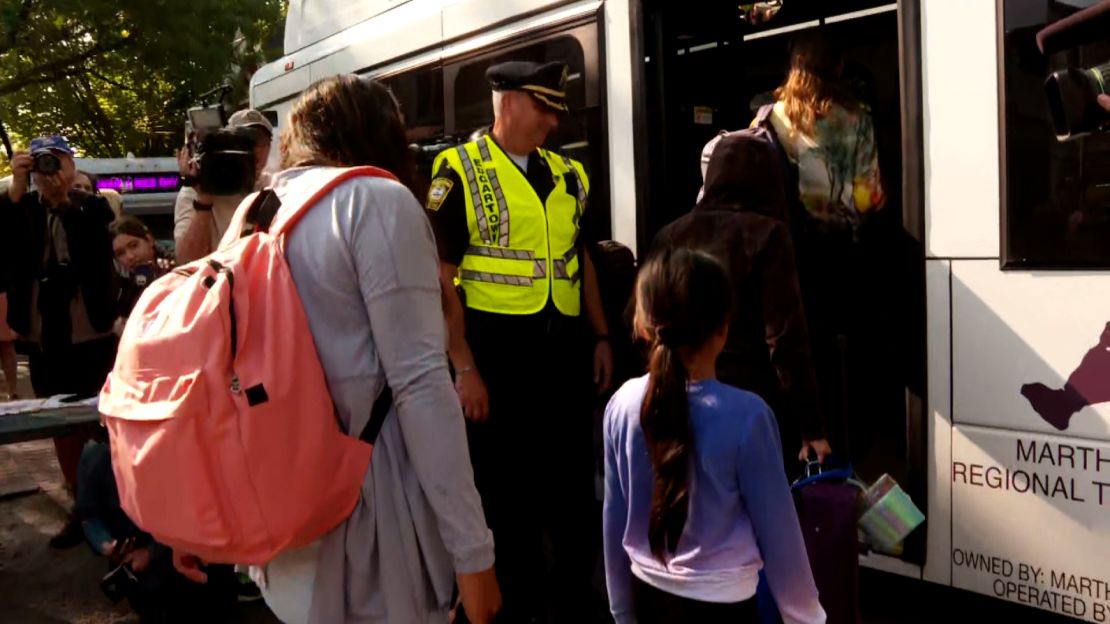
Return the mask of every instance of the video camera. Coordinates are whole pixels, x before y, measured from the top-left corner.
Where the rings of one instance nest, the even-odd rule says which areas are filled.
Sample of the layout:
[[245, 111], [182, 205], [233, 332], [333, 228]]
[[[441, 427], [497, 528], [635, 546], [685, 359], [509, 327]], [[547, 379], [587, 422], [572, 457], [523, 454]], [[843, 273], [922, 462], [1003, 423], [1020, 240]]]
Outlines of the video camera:
[[[190, 160], [197, 168], [196, 186], [204, 193], [217, 196], [239, 195], [251, 192], [255, 186], [256, 168], [255, 149], [256, 137], [250, 128], [227, 128], [227, 116], [223, 102], [232, 87], [223, 85], [213, 90], [201, 95], [201, 105], [188, 110], [185, 133], [186, 145]], [[209, 105], [207, 101], [215, 95], [219, 96], [215, 104]]]
[[[1110, 58], [1103, 63], [1084, 68], [1071, 67], [1053, 72], [1046, 80], [1044, 85], [1051, 119], [1058, 140], [1067, 141], [1095, 132], [1110, 129], [1110, 113], [1098, 101], [1098, 95], [1110, 95]], [[1051, 24], [1036, 35], [1037, 45], [1044, 55], [1080, 47], [1098, 40], [1106, 41], [1110, 39], [1110, 0], [1104, 0]]]

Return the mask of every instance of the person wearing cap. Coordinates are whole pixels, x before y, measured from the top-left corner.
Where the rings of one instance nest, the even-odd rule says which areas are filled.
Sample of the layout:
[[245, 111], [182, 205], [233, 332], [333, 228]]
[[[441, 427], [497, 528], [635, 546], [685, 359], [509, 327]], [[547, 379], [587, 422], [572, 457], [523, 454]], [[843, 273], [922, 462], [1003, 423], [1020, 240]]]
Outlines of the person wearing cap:
[[[246, 195], [213, 196], [202, 192], [194, 186], [184, 186], [179, 192], [175, 203], [174, 222], [175, 253], [179, 263], [184, 264], [205, 256], [215, 250], [227, 229], [235, 210]], [[268, 179], [263, 170], [268, 162], [272, 141], [273, 127], [261, 112], [250, 108], [233, 113], [228, 121], [228, 128], [248, 128], [255, 133], [256, 190], [264, 187]], [[194, 179], [197, 174], [196, 164], [191, 163], [187, 149], [183, 148], [178, 156], [179, 164], [183, 176]]]
[[546, 612], [544, 531], [550, 535], [555, 576], [550, 602], [559, 621], [590, 621], [594, 605], [591, 581], [597, 550], [592, 444], [594, 384], [602, 391], [610, 384], [613, 358], [594, 269], [581, 236], [590, 183], [582, 164], [542, 147], [568, 106], [566, 100], [567, 65], [509, 62], [492, 66], [486, 74], [493, 92], [494, 122], [491, 130], [436, 157], [426, 207], [436, 235], [441, 271], [440, 280], [449, 331], [449, 355], [455, 374], [457, 391], [468, 421], [468, 437], [477, 484], [495, 540], [498, 578], [503, 589], [505, 622], [527, 622]]
[[[63, 136], [50, 136], [33, 139], [29, 152], [14, 153], [12, 160], [13, 179], [7, 193], [0, 196], [0, 262], [8, 267], [8, 325], [27, 346], [31, 381], [35, 396], [44, 397], [65, 394], [96, 396], [113, 366], [117, 343], [112, 330], [116, 315], [117, 285], [109, 225], [115, 217], [105, 198], [73, 189], [76, 170], [72, 150]], [[67, 486], [73, 489], [81, 450], [87, 436], [55, 438], [55, 448]], [[57, 548], [78, 545], [82, 541], [80, 526], [71, 520], [50, 543]]]

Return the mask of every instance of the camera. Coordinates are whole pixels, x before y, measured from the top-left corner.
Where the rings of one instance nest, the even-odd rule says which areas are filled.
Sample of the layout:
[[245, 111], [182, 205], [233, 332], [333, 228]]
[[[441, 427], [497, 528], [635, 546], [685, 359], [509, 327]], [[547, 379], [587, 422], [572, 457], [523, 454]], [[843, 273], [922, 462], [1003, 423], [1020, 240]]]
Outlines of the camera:
[[1086, 68], [1069, 68], [1054, 72], [1047, 78], [1044, 85], [1051, 119], [1058, 140], [1068, 140], [1107, 128], [1110, 123], [1110, 114], [1097, 101], [1098, 95], [1110, 93], [1110, 61], [1097, 66]]
[[[1044, 86], [1051, 122], [1058, 141], [1065, 141], [1110, 128], [1110, 114], [1098, 101], [1099, 95], [1110, 94], [1110, 58], [1099, 64], [1088, 67], [1069, 67], [1051, 73], [1045, 81]], [[1036, 42], [1041, 53], [1046, 55], [1069, 51], [1069, 60], [1083, 62], [1083, 57], [1093, 56], [1095, 60], [1103, 60], [1110, 29], [1110, 0], [1100, 0], [1048, 25], [1036, 34]]]
[[49, 175], [56, 173], [61, 170], [61, 162], [59, 158], [53, 154], [49, 153], [42, 153], [33, 157], [32, 170], [34, 172]]
[[202, 192], [216, 196], [247, 194], [253, 191], [256, 177], [255, 134], [251, 128], [219, 128], [199, 135], [195, 143], [193, 160], [197, 163], [197, 186]]
[[[255, 132], [249, 128], [227, 128], [228, 119], [223, 103], [232, 87], [225, 84], [201, 95], [201, 105], [188, 110], [185, 130], [186, 145], [191, 161], [197, 166], [197, 178], [195, 183], [199, 190], [209, 195], [224, 196], [248, 194], [254, 190], [256, 167], [254, 151], [256, 140]], [[217, 99], [214, 104], [207, 104], [213, 98]]]

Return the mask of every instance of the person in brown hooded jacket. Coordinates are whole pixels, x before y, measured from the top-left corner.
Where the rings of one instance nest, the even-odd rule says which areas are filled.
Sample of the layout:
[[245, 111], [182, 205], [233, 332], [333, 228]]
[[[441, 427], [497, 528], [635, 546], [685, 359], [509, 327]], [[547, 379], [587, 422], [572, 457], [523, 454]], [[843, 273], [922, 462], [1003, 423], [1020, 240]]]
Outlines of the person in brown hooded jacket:
[[771, 406], [777, 417], [785, 458], [795, 455], [796, 440], [803, 440], [798, 458], [804, 460], [812, 449], [821, 461], [830, 454], [811, 356], [807, 329], [787, 217], [787, 203], [784, 177], [778, 154], [769, 143], [745, 134], [731, 134], [720, 140], [706, 170], [704, 195], [692, 211], [658, 232], [651, 253], [683, 247], [694, 248], [713, 255], [729, 270], [735, 304], [726, 346], [717, 363], [717, 375], [721, 381], [756, 393]]

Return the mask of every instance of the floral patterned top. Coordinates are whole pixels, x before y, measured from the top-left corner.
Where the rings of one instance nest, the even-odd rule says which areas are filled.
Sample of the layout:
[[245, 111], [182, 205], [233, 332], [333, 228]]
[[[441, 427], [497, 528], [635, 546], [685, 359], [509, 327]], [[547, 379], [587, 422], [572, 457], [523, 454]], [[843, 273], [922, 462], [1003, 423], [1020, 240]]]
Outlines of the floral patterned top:
[[798, 168], [799, 194], [808, 214], [825, 230], [849, 230], [856, 235], [863, 220], [883, 207], [886, 199], [882, 185], [872, 119], [866, 109], [851, 110], [834, 103], [827, 115], [816, 121], [815, 136], [806, 135], [795, 129], [785, 113], [784, 103], [780, 101], [774, 107], [771, 122], [788, 156]]

